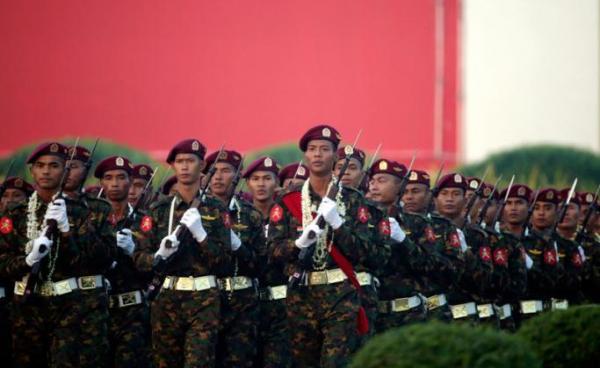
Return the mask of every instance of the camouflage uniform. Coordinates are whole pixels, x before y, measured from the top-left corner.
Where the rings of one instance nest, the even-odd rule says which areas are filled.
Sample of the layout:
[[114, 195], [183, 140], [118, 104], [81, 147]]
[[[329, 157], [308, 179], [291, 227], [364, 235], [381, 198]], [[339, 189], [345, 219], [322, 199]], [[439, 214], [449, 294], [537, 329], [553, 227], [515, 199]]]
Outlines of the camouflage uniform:
[[[152, 273], [138, 271], [131, 257], [118, 248], [116, 257], [107, 275], [111, 285], [109, 310], [110, 318], [109, 326], [110, 358], [111, 366], [118, 367], [149, 367], [150, 327], [150, 321], [149, 308], [144, 299], [143, 295]], [[143, 238], [143, 232], [148, 230], [149, 218], [141, 213], [132, 214], [133, 218], [130, 228], [133, 234], [133, 238]], [[126, 217], [115, 223], [111, 223], [111, 229], [114, 235], [126, 224]]]
[[581, 244], [584, 249], [586, 260], [584, 264], [584, 268], [583, 283], [582, 287], [584, 292], [586, 301], [594, 303], [600, 303], [600, 237], [598, 234], [590, 235], [585, 234]]
[[[257, 252], [260, 247], [264, 247], [265, 239], [262, 224], [262, 216], [252, 205], [238, 198], [232, 200], [233, 206], [229, 208], [232, 230], [239, 236], [243, 246], [236, 252], [232, 263], [224, 265], [218, 273], [221, 292], [221, 319], [217, 357], [220, 366], [227, 367], [251, 367], [256, 356], [257, 350], [256, 342], [258, 338], [259, 310], [259, 304], [256, 278], [258, 274], [258, 267]], [[243, 279], [245, 282], [234, 281]]]
[[584, 259], [583, 250], [577, 242], [573, 239], [567, 239], [555, 233], [554, 238], [556, 242], [558, 250], [558, 258], [564, 270], [560, 275], [554, 297], [560, 299], [566, 300], [571, 304], [578, 304], [583, 301], [582, 282], [584, 267]]
[[148, 272], [154, 268], [157, 274], [162, 273], [166, 278], [159, 295], [151, 304], [152, 347], [155, 367], [212, 366], [216, 365], [215, 356], [220, 317], [220, 296], [214, 276], [222, 265], [231, 262], [230, 244], [231, 240], [230, 230], [225, 224], [229, 222], [227, 212], [219, 202], [208, 197], [199, 208], [204, 228], [209, 236], [200, 244], [190, 236], [185, 236], [180, 239], [178, 254], [174, 254], [167, 261], [154, 264], [154, 254], [158, 249], [161, 241], [169, 232], [170, 209], [173, 204], [173, 231], [177, 225], [183, 214], [190, 206], [177, 194], [158, 201], [151, 205], [149, 230], [143, 233], [134, 255], [134, 260], [140, 272]]
[[[359, 346], [361, 339], [357, 332], [357, 312], [361, 306], [361, 299], [354, 288], [335, 263], [327, 250], [316, 250], [314, 256], [302, 265], [298, 259], [299, 250], [295, 245], [295, 241], [303, 231], [302, 221], [294, 217], [285, 203], [287, 198], [297, 198], [298, 207], [301, 202], [299, 188], [295, 188], [283, 195], [272, 208], [269, 226], [269, 245], [272, 261], [285, 264], [286, 275], [302, 275], [300, 284], [288, 290], [287, 303], [288, 321], [291, 333], [292, 352], [297, 366], [309, 366], [336, 367], [348, 364], [351, 355]], [[362, 194], [353, 189], [343, 187], [342, 192], [342, 200], [346, 209], [344, 224], [337, 230], [329, 232], [329, 239], [333, 238], [333, 243], [355, 268], [356, 273], [364, 272], [377, 263], [384, 264], [390, 248], [377, 244], [385, 244], [385, 240], [377, 239], [374, 234], [379, 233], [383, 239], [389, 235], [389, 224], [386, 219], [375, 225]], [[315, 211], [322, 199], [310, 188], [311, 210]]]
[[[107, 352], [106, 333], [107, 300], [105, 286], [100, 274], [109, 266], [116, 249], [106, 222], [108, 208], [88, 205], [86, 201], [65, 199], [70, 229], [69, 233], [59, 235], [50, 252], [43, 260], [35, 294], [26, 301], [21, 297], [24, 287], [21, 278], [29, 274], [31, 269], [25, 262], [25, 254], [27, 227], [27, 202], [21, 203], [10, 209], [1, 221], [5, 225], [0, 238], [0, 277], [5, 277], [18, 281], [15, 287], [15, 302], [12, 306], [13, 328], [13, 346], [16, 366], [90, 366], [99, 367], [105, 365]], [[40, 224], [48, 206], [39, 199], [40, 207], [35, 213]], [[55, 282], [71, 279], [54, 286], [46, 282], [51, 268], [55, 269], [49, 279]], [[90, 347], [89, 341], [94, 341], [94, 352]], [[90, 288], [84, 291], [81, 287]]]
[[0, 350], [0, 361], [5, 362], [6, 366], [12, 367], [11, 326], [9, 314], [10, 310], [10, 299], [12, 296], [12, 288], [8, 285], [12, 285], [6, 280], [0, 280], [0, 346], [3, 346]]

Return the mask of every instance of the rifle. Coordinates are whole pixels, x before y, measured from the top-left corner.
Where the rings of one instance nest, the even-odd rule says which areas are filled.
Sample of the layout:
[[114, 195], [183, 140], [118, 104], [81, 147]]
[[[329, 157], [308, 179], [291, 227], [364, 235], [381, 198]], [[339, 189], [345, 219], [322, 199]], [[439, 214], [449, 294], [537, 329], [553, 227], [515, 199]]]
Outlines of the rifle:
[[[152, 203], [157, 200], [163, 188], [166, 181], [169, 177], [169, 173], [172, 169], [170, 167], [164, 174], [161, 178], [161, 179], [158, 186], [157, 187], [153, 192], [151, 196], [147, 196], [149, 197], [144, 201], [144, 205], [148, 205]], [[141, 200], [144, 197], [140, 197]]]
[[[81, 193], [90, 171], [93, 164], [93, 159], [97, 146], [99, 142], [99, 138], [97, 138], [95, 142], [89, 157], [85, 164], [84, 165], [84, 174], [78, 188], [77, 193]], [[72, 149], [76, 150], [76, 146]]]
[[575, 193], [575, 189], [579, 178], [575, 178], [573, 183], [568, 193], [568, 198], [564, 201], [559, 213], [552, 227], [552, 234], [556, 233], [557, 226], [564, 221], [568, 207]]
[[359, 189], [361, 185], [362, 185], [365, 178], [368, 174], [372, 166], [375, 161], [382, 146], [382, 145], [383, 144], [379, 143], [373, 155], [370, 160], [369, 164], [363, 168], [361, 175], [361, 179], [358, 181], [359, 185]]
[[[24, 291], [24, 298], [26, 299], [32, 295], [38, 280], [42, 262], [45, 257], [33, 264]], [[55, 240], [58, 232], [58, 225], [56, 220], [47, 220], [46, 223], [47, 228], [44, 234], [48, 239]], [[59, 185], [59, 191], [55, 197], [56, 199], [65, 197], [63, 195], [66, 179], [69, 175], [70, 171], [70, 167], [65, 162], [65, 166]], [[79, 141], [79, 137], [78, 137], [73, 148], [70, 159], [68, 159], [73, 161]], [[41, 244], [39, 248], [40, 253], [44, 253], [47, 249], [46, 245]]]
[[493, 188], [486, 201], [482, 207], [479, 212], [478, 217], [477, 225], [485, 229], [486, 225], [484, 222], [485, 218], [485, 215], [492, 202], [493, 198], [493, 197], [497, 191], [498, 185], [502, 178], [502, 175], [500, 175], [495, 183]]
[[[410, 163], [406, 173], [402, 178], [401, 180], [400, 187], [398, 193], [398, 203], [400, 204], [408, 183], [408, 179], [412, 171], [413, 166], [416, 158], [416, 153], [413, 153], [413, 155]], [[398, 206], [398, 208], [402, 208], [402, 206]]]
[[580, 244], [583, 240], [585, 236], [585, 234], [587, 230], [586, 229], [591, 218], [591, 215], [596, 211], [597, 207], [597, 202], [600, 189], [600, 184], [597, 189], [593, 198], [593, 202], [589, 207], [588, 211], [585, 217], [581, 227], [578, 232], [576, 238], [576, 242]]
[[426, 206], [425, 208], [427, 217], [428, 215], [429, 217], [433, 210], [434, 199], [437, 195], [439, 191], [438, 187], [439, 181], [443, 172], [444, 167], [446, 162], [442, 162], [436, 176], [433, 189], [432, 189]]
[[[123, 222], [118, 231], [119, 233], [124, 229], [128, 229], [132, 227], [134, 216], [138, 213], [141, 206], [142, 201], [138, 200]], [[140, 199], [146, 194], [148, 190], [151, 186], [152, 180], [160, 167], [156, 167], [153, 172], [150, 178], [144, 187], [141, 195]]]
[[3, 197], [4, 193], [6, 190], [6, 181], [10, 176], [14, 163], [14, 159], [11, 159], [7, 170], [6, 173], [4, 181], [0, 185], [0, 199]]
[[474, 205], [477, 198], [481, 197], [483, 191], [484, 183], [486, 177], [488, 172], [488, 168], [487, 167], [484, 173], [478, 186], [474, 192], [473, 196], [470, 198], [465, 209], [465, 213], [463, 221], [463, 228], [466, 227], [467, 223], [469, 223], [470, 215], [470, 213]]
[[540, 192], [540, 188], [539, 190], [538, 188], [532, 202], [528, 208], [527, 216], [524, 223], [523, 228], [521, 235], [521, 239], [525, 237], [529, 224], [529, 222], [533, 213], [536, 202]]
[[[496, 226], [499, 222], [500, 222], [502, 218], [505, 205], [514, 182], [515, 176], [516, 175], [512, 175], [511, 182], [510, 180], [509, 185], [507, 188], [505, 197], [501, 199], [492, 222], [491, 225], [490, 223], [491, 227], [495, 232]], [[485, 217], [485, 213], [482, 213], [482, 217]]]
[[227, 189], [228, 192], [231, 188], [231, 193], [230, 198], [228, 202], [229, 206], [230, 208], [232, 204], [235, 197], [236, 191], [237, 186], [238, 186], [241, 179], [241, 174], [243, 158], [242, 158], [237, 168], [233, 178]]

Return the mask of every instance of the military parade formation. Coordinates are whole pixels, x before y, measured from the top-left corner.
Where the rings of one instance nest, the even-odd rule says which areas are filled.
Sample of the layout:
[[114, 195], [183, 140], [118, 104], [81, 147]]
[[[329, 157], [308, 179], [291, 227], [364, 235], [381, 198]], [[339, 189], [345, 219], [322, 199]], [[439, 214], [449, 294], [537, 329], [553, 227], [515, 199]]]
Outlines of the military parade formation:
[[[330, 125], [318, 125], [308, 130], [298, 142], [304, 160], [281, 168], [273, 157], [263, 156], [243, 168], [243, 155], [224, 146], [209, 155], [199, 139], [185, 139], [172, 147], [165, 161], [175, 175], [156, 186], [156, 169], [119, 155], [97, 159], [94, 148], [50, 142], [37, 146], [26, 160], [34, 183], [9, 175], [1, 185], [0, 226], [0, 361], [21, 367], [344, 367], [371, 336], [391, 329], [431, 320], [487, 326], [515, 332], [522, 322], [542, 312], [565, 309], [578, 304], [600, 302], [600, 216], [597, 193], [578, 191], [576, 178], [569, 188], [528, 188], [509, 172], [508, 187], [486, 181], [486, 172], [480, 179], [438, 169], [434, 175], [414, 167], [414, 157], [408, 165], [375, 154], [368, 163], [366, 154], [355, 143], [342, 147], [340, 133]], [[97, 186], [83, 187], [91, 174], [99, 181]], [[239, 190], [243, 181], [248, 191]]]

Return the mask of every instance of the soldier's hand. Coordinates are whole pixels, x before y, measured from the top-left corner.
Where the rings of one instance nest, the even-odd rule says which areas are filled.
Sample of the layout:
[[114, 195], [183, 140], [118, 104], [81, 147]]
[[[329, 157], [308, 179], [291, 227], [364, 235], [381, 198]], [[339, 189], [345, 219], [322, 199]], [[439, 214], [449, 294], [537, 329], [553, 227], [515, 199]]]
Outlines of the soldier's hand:
[[[38, 262], [42, 259], [49, 253], [50, 249], [54, 242], [48, 238], [44, 235], [43, 235], [33, 240], [32, 251], [27, 255], [26, 260], [27, 265], [32, 266]], [[43, 244], [44, 250], [40, 249]]]
[[[156, 252], [154, 257], [160, 257], [165, 260], [175, 253], [178, 249], [179, 241], [174, 233], [167, 236], [162, 239], [158, 251]], [[173, 245], [169, 248], [166, 247], [166, 242], [168, 241]]]
[[241, 240], [233, 230], [230, 230], [231, 234], [231, 249], [232, 251], [236, 251], [240, 248], [242, 244]]
[[116, 236], [117, 246], [122, 249], [124, 253], [130, 256], [132, 255], [135, 249], [135, 244], [133, 240], [132, 233], [130, 229], [122, 229], [121, 231], [117, 232]]
[[202, 242], [206, 238], [207, 234], [203, 226], [201, 217], [199, 212], [197, 208], [190, 208], [185, 211], [180, 222], [186, 226], [197, 242]]
[[[322, 234], [323, 230], [317, 225], [316, 221], [317, 217], [304, 229], [301, 235], [295, 242], [296, 247], [302, 249], [308, 247], [317, 241], [318, 237]], [[316, 234], [315, 238], [309, 239], [308, 235], [312, 230]]]
[[61, 198], [59, 198], [50, 203], [46, 212], [45, 216], [45, 220], [54, 220], [57, 222], [58, 228], [62, 233], [67, 233], [70, 229], [67, 214], [67, 210], [65, 200]]
[[394, 240], [399, 243], [403, 242], [406, 237], [405, 233], [402, 229], [397, 221], [394, 217], [389, 217], [390, 229], [391, 230], [390, 237]]
[[334, 230], [339, 228], [344, 222], [340, 215], [338, 211], [336, 202], [326, 196], [321, 202], [318, 209], [317, 214], [322, 216], [325, 220]]

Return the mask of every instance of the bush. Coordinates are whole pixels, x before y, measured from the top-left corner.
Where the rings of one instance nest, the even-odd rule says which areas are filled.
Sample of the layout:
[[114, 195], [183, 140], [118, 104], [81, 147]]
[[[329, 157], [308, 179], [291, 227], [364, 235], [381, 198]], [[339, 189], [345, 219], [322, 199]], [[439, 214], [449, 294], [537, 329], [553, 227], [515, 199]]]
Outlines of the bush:
[[538, 367], [542, 365], [532, 351], [521, 339], [516, 336], [488, 328], [482, 327], [473, 327], [461, 324], [445, 324], [438, 322], [431, 322], [426, 324], [418, 324], [386, 332], [371, 339], [355, 356], [351, 366], [356, 368], [389, 367], [401, 368], [406, 367], [483, 367], [487, 368], [498, 367]]
[[586, 305], [568, 309], [568, 310], [542, 314], [526, 322], [517, 333], [521, 337], [529, 342], [529, 344], [543, 361], [544, 367], [589, 367], [596, 366], [600, 360], [600, 306], [592, 305]]

